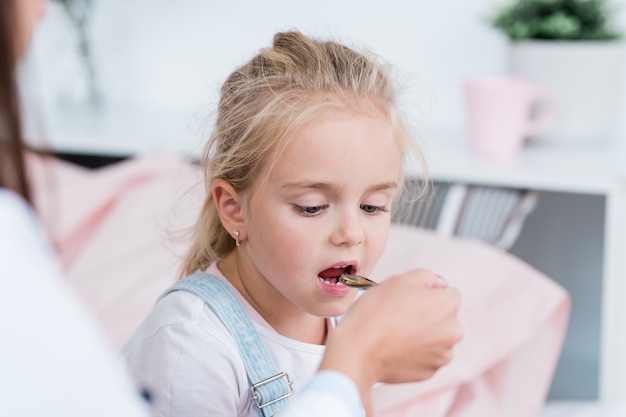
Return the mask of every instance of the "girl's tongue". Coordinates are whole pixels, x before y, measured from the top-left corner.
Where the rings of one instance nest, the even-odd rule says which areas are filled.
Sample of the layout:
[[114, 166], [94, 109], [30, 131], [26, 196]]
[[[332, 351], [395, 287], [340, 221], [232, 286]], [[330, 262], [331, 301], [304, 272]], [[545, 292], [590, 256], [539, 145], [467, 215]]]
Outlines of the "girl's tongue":
[[330, 268], [320, 272], [318, 275], [320, 286], [323, 291], [332, 296], [338, 296], [340, 297], [347, 296], [353, 292], [352, 288], [345, 285], [337, 279], [346, 272], [350, 270], [350, 266], [345, 268]]
[[338, 278], [346, 272], [346, 270], [342, 268], [330, 268], [320, 272], [318, 275], [321, 278], [327, 280], [332, 279], [336, 280]]

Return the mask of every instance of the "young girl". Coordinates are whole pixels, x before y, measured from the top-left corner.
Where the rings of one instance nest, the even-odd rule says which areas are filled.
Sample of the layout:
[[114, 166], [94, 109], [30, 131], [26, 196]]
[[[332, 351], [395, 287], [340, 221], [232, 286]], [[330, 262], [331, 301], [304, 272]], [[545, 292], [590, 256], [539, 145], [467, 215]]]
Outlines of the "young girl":
[[[203, 156], [208, 194], [195, 229], [194, 240], [184, 266], [184, 274], [193, 276], [180, 282], [192, 283], [162, 297], [123, 351], [132, 374], [152, 393], [155, 416], [257, 416], [285, 400], [292, 390], [296, 392], [314, 375], [322, 358], [326, 338], [333, 329], [333, 318], [344, 314], [352, 304], [358, 291], [338, 282], [338, 277], [345, 272], [368, 276], [385, 249], [393, 200], [401, 185], [403, 163], [408, 153], [419, 153], [397, 108], [396, 88], [378, 60], [337, 43], [314, 40], [296, 32], [275, 34], [273, 44], [229, 76], [222, 88], [216, 124]], [[278, 373], [275, 378], [256, 380], [250, 375], [266, 357], [256, 352], [265, 349]], [[250, 319], [261, 341], [262, 348], [233, 333], [232, 327]], [[232, 300], [214, 307], [202, 294], [201, 288], [211, 287], [217, 304], [220, 299]], [[278, 380], [285, 386], [272, 398], [260, 391]], [[241, 303], [245, 316], [234, 310]]]

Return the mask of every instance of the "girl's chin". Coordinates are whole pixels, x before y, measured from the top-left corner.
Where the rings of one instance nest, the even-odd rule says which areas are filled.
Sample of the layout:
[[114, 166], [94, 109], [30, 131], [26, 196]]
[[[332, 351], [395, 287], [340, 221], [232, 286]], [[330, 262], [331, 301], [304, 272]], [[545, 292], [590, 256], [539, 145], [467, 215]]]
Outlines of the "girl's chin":
[[343, 298], [341, 301], [337, 300], [334, 302], [326, 304], [321, 308], [317, 309], [313, 314], [316, 316], [326, 318], [339, 317], [345, 314], [354, 301], [356, 294], [352, 294]]

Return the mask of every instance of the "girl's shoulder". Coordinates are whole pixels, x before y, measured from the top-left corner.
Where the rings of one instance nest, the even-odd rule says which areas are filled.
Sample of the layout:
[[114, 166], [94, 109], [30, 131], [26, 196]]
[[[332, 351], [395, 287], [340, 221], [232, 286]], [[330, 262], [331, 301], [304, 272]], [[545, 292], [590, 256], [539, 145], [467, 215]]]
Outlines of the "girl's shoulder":
[[186, 291], [173, 291], [159, 300], [122, 351], [122, 355], [131, 374], [143, 386], [148, 387], [154, 399], [154, 410], [171, 410], [171, 415], [203, 414], [208, 415], [242, 415], [239, 411], [247, 408], [249, 388], [245, 368], [232, 337], [220, 321], [198, 296]]
[[155, 304], [135, 334], [133, 338], [149, 338], [170, 328], [176, 328], [178, 332], [183, 331], [187, 334], [196, 334], [202, 338], [211, 339], [220, 343], [225, 343], [232, 339], [225, 327], [219, 319], [200, 297], [188, 291], [173, 291], [160, 298]]

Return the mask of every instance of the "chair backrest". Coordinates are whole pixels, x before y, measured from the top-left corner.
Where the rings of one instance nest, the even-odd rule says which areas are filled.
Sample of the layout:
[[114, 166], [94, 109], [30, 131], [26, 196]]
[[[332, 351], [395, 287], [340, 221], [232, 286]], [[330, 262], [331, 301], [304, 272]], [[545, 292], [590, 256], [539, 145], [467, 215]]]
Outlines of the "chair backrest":
[[462, 184], [435, 183], [431, 186], [427, 195], [416, 201], [401, 197], [391, 221], [434, 230], [446, 236], [459, 236], [477, 239], [488, 242], [505, 250], [510, 249], [518, 238], [526, 218], [536, 207], [539, 193], [530, 190]]

